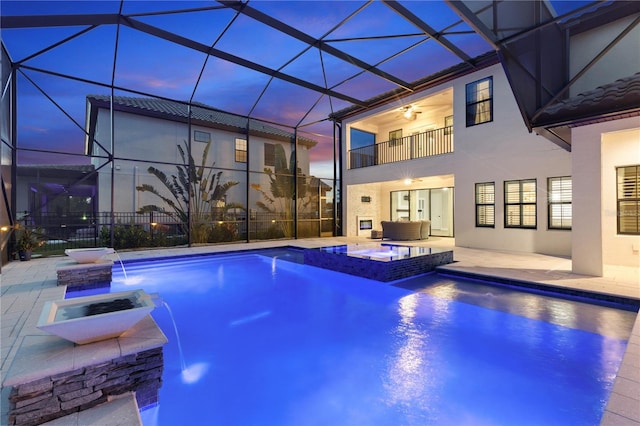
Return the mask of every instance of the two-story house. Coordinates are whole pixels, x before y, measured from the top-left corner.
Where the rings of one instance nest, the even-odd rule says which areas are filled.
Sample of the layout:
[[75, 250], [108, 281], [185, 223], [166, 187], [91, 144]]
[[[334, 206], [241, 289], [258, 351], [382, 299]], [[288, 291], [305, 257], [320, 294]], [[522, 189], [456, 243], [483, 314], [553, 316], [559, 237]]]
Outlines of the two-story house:
[[553, 76], [568, 83], [551, 102], [523, 120], [526, 110], [515, 94], [528, 89], [517, 84], [513, 70], [497, 57], [454, 79], [367, 111], [344, 111], [335, 115], [342, 124], [344, 197], [346, 235], [367, 235], [370, 224], [379, 229], [380, 221], [430, 219], [432, 236], [455, 237], [456, 246], [483, 249], [529, 252], [571, 257], [574, 272], [607, 277], [640, 278], [640, 226], [638, 216], [640, 200], [640, 55], [637, 43], [640, 32], [635, 24], [639, 15], [618, 13], [605, 22], [600, 17], [596, 25], [589, 25], [589, 15], [578, 22], [562, 22], [557, 24], [565, 38], [557, 41], [566, 47], [564, 75]]
[[[153, 193], [136, 190], [146, 184], [154, 187], [164, 196], [170, 198], [171, 194], [158, 178], [147, 170], [150, 166], [163, 171], [169, 179], [177, 173], [177, 166], [184, 165], [180, 149], [188, 159], [189, 150], [196, 166], [204, 165], [206, 169], [211, 169], [214, 175], [220, 173], [218, 183], [236, 182], [215, 207], [223, 208], [231, 204], [238, 206], [231, 213], [237, 220], [255, 220], [260, 211], [258, 204], [265, 201], [263, 192], [270, 196], [270, 179], [266, 169], [276, 172], [276, 164], [284, 154], [284, 160], [289, 168], [294, 154], [299, 175], [307, 178], [310, 190], [318, 193], [313, 206], [307, 206], [310, 212], [298, 210], [298, 218], [318, 220], [324, 210], [320, 207], [324, 200], [323, 196], [329, 189], [325, 183], [309, 176], [309, 152], [318, 142], [264, 122], [223, 112], [201, 104], [194, 105], [161, 99], [116, 96], [112, 100], [109, 96], [91, 95], [87, 97], [86, 130], [86, 154], [90, 155], [98, 175], [97, 207], [99, 212], [134, 213], [147, 204], [167, 206]], [[273, 210], [285, 208], [274, 203]], [[292, 212], [281, 212], [284, 219]], [[204, 149], [210, 146], [205, 158]], [[113, 103], [113, 116], [109, 110]]]

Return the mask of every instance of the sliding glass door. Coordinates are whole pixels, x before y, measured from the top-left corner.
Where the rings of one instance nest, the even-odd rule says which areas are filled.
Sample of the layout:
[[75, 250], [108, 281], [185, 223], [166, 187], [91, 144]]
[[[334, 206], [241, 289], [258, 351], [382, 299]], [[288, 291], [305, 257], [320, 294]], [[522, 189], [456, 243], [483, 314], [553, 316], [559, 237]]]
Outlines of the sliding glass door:
[[415, 200], [415, 204], [414, 209], [411, 209], [416, 213], [412, 216], [417, 220], [428, 220], [430, 216], [429, 210], [430, 206], [429, 193], [431, 191], [422, 189], [420, 190], [410, 191], [414, 194], [411, 198]]
[[410, 192], [414, 191], [391, 191], [391, 220], [394, 221], [411, 220], [410, 209]]
[[445, 187], [445, 188], [393, 191], [391, 193], [391, 212], [390, 216], [392, 221], [403, 220], [431, 220], [431, 235], [440, 236], [453, 237], [453, 187]]

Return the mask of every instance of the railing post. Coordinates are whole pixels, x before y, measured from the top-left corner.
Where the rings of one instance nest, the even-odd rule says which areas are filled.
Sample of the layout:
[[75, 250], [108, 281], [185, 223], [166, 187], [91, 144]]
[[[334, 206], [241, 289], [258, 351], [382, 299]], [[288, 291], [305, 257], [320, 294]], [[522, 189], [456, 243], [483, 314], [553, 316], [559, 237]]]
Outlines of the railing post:
[[415, 144], [414, 135], [411, 135], [407, 138], [409, 138], [410, 148], [410, 158], [412, 159], [417, 158], [416, 151], [417, 153], [417, 150]]

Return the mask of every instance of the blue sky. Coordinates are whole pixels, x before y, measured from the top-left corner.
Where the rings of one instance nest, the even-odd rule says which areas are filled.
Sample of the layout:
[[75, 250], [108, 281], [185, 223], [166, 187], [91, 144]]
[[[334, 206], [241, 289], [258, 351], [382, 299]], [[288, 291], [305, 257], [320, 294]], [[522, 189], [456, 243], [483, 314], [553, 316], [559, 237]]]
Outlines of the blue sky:
[[[112, 75], [114, 85], [134, 92], [116, 90], [116, 95], [134, 96], [155, 95], [178, 100], [193, 100], [227, 111], [300, 128], [320, 142], [311, 154], [314, 160], [327, 162], [332, 154], [332, 124], [325, 120], [329, 114], [352, 105], [345, 100], [325, 95], [216, 57], [150, 35], [126, 25], [101, 25], [91, 29], [87, 24], [72, 27], [2, 28], [2, 36], [13, 61], [23, 64], [18, 75], [18, 137], [20, 147], [50, 149], [81, 154], [84, 142], [85, 98], [88, 94], [109, 94]], [[135, 21], [191, 39], [196, 43], [261, 65], [323, 88], [332, 89], [359, 101], [399, 87], [387, 79], [365, 72], [354, 65], [263, 24], [211, 1], [136, 1], [124, 0], [121, 11]], [[383, 2], [348, 1], [250, 1], [250, 6], [304, 33], [407, 82], [411, 82], [461, 62], [459, 58], [426, 36]], [[401, 3], [471, 57], [490, 51], [490, 46], [441, 1], [406, 1]], [[117, 1], [2, 1], [0, 5], [3, 16], [118, 13], [121, 4]], [[47, 155], [46, 162], [88, 162], [87, 158]], [[21, 152], [20, 161], [25, 163], [42, 161], [43, 155]], [[558, 9], [576, 8], [585, 2], [555, 2]], [[177, 9], [181, 13], [160, 13]]]

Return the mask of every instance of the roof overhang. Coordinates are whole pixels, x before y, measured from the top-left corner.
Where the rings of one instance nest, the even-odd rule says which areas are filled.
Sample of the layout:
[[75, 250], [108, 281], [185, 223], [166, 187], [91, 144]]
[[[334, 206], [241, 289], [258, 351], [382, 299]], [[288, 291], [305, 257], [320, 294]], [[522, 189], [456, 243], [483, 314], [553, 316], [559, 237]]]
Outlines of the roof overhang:
[[[640, 13], [640, 1], [603, 1], [588, 5], [564, 16], [558, 16], [547, 2], [491, 2], [471, 10], [472, 2], [447, 0], [448, 5], [457, 10], [460, 15], [499, 52], [499, 56], [525, 124], [529, 130], [537, 133], [568, 150], [571, 146], [571, 128], [583, 125], [637, 115], [640, 107], [640, 88], [637, 75], [568, 99], [569, 88], [577, 81], [612, 48], [635, 28], [640, 20], [640, 15], [601, 51], [595, 57], [588, 65], [574, 75], [570, 75], [570, 37], [608, 24], [622, 18]], [[514, 16], [519, 18], [519, 22], [512, 21]]]

